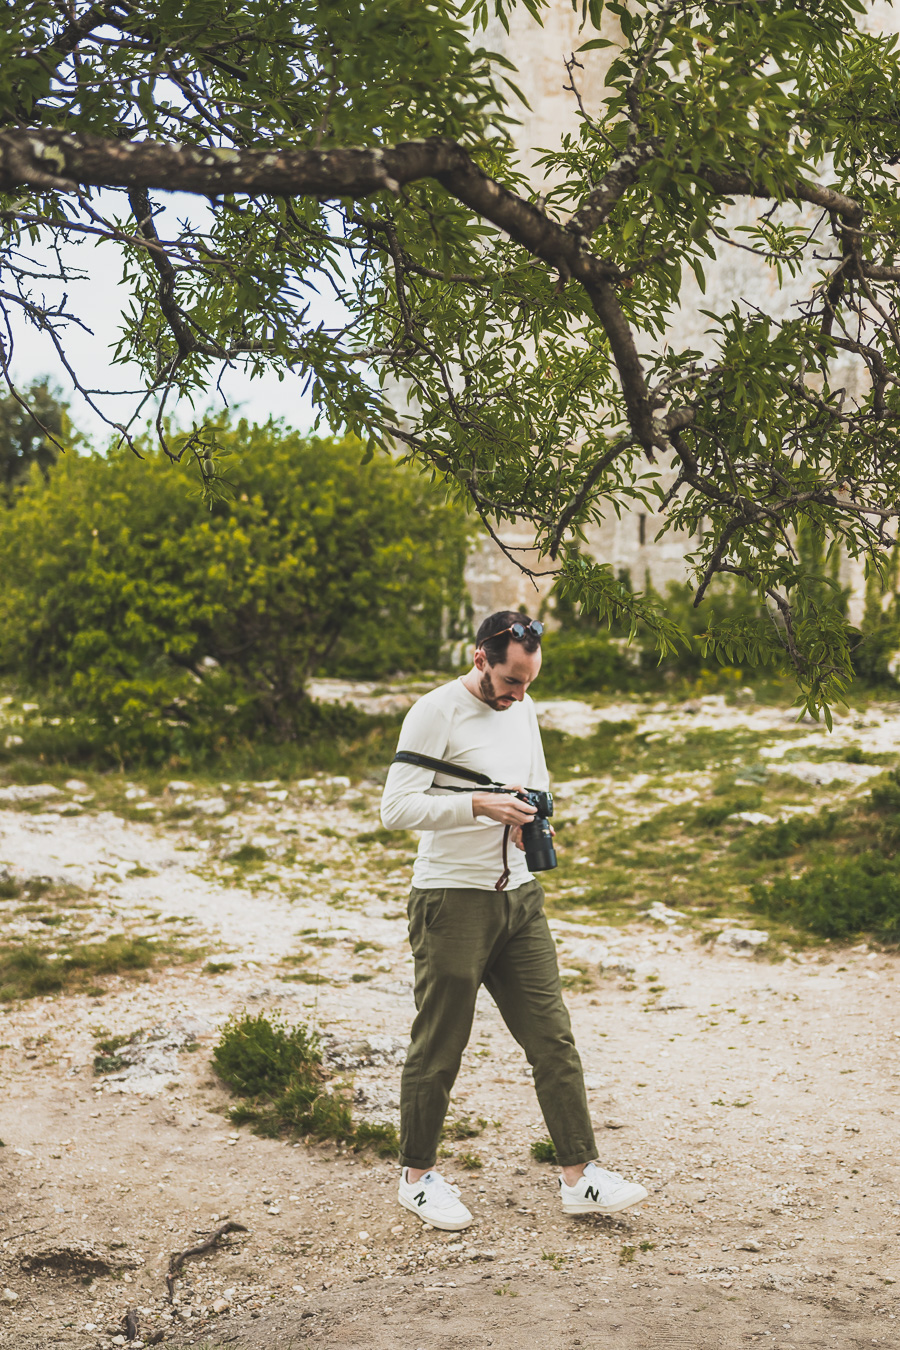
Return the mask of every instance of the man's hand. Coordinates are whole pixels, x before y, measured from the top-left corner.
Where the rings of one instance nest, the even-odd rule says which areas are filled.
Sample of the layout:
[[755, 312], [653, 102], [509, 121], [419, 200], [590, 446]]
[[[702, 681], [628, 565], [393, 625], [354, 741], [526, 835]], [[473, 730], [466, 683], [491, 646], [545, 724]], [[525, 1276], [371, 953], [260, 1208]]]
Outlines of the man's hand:
[[[521, 827], [517, 826], [512, 829], [510, 835], [510, 839], [520, 851], [526, 852], [525, 846], [522, 840], [521, 831]], [[555, 837], [555, 830], [551, 825], [550, 830], [551, 837]]]
[[[473, 816], [487, 817], [500, 823], [517, 827], [527, 824], [536, 814], [536, 808], [528, 802], [524, 801], [513, 795], [506, 795], [478, 792], [473, 792], [472, 797], [472, 806]], [[504, 785], [507, 791], [511, 794], [524, 790], [518, 785]]]

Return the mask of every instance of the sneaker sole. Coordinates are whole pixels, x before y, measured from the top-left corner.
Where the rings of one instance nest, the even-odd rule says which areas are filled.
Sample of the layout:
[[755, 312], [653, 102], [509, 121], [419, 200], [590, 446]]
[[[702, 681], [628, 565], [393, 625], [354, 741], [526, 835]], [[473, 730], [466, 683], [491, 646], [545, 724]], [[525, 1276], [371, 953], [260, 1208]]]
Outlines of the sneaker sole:
[[641, 1203], [648, 1198], [648, 1192], [641, 1187], [642, 1194], [623, 1199], [606, 1205], [590, 1201], [575, 1203], [562, 1203], [563, 1214], [574, 1215], [593, 1213], [606, 1214], [613, 1214]]
[[398, 1197], [399, 1204], [410, 1212], [416, 1215], [422, 1222], [442, 1231], [457, 1232], [467, 1228], [473, 1221], [473, 1215], [466, 1220], [456, 1221], [439, 1219], [425, 1216], [419, 1206], [407, 1200], [401, 1196]]

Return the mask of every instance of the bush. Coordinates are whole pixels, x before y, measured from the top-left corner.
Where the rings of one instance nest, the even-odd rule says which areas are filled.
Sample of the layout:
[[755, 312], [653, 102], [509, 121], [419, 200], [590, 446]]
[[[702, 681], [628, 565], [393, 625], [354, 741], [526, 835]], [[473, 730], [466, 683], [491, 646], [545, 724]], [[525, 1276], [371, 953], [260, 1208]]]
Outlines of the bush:
[[461, 613], [468, 524], [460, 507], [446, 504], [424, 477], [384, 459], [364, 464], [358, 442], [302, 438], [272, 423], [260, 428], [241, 422], [219, 434], [235, 495], [206, 507], [192, 484], [187, 465], [172, 465], [159, 451], [64, 457], [45, 482], [36, 470], [11, 510], [0, 513], [0, 667], [44, 697], [44, 713], [71, 717], [70, 737], [107, 748], [117, 760], [188, 758], [209, 746], [226, 748], [262, 733], [281, 742], [301, 741], [339, 714], [314, 711], [303, 693], [313, 673], [379, 677], [403, 666], [439, 664], [449, 616]]
[[371, 1147], [382, 1156], [397, 1156], [400, 1143], [393, 1125], [363, 1122], [354, 1127], [349, 1101], [341, 1090], [331, 1091], [326, 1083], [318, 1038], [303, 1024], [290, 1028], [277, 1018], [269, 1019], [263, 1012], [255, 1016], [246, 1013], [228, 1020], [212, 1056], [212, 1064], [221, 1079], [241, 1100], [228, 1113], [234, 1124], [249, 1124], [256, 1133], [269, 1137], [288, 1135], [351, 1143], [356, 1149]]
[[533, 1159], [539, 1162], [554, 1163], [558, 1162], [558, 1156], [554, 1145], [549, 1138], [539, 1140], [535, 1140], [530, 1147], [530, 1152]]
[[752, 902], [755, 908], [773, 917], [797, 925], [828, 939], [848, 939], [867, 932], [884, 941], [900, 941], [900, 860], [867, 851], [855, 857], [834, 859], [812, 867], [797, 879], [779, 879], [769, 885], [758, 884], [751, 887]]

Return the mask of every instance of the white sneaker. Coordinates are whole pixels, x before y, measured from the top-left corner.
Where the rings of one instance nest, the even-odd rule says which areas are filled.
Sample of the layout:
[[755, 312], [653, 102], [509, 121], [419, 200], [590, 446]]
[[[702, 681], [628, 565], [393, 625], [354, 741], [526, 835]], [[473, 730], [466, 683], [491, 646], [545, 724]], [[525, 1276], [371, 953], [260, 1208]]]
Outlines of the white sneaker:
[[648, 1190], [641, 1184], [627, 1181], [620, 1175], [602, 1168], [591, 1161], [585, 1168], [582, 1176], [573, 1187], [567, 1185], [563, 1177], [559, 1178], [563, 1213], [572, 1215], [593, 1213], [612, 1214], [639, 1203], [648, 1198]]
[[460, 1192], [458, 1187], [447, 1182], [437, 1171], [429, 1170], [414, 1185], [407, 1180], [407, 1169], [403, 1167], [398, 1192], [399, 1203], [415, 1214], [424, 1222], [440, 1230], [455, 1232], [465, 1228], [473, 1221], [473, 1216], [459, 1199]]

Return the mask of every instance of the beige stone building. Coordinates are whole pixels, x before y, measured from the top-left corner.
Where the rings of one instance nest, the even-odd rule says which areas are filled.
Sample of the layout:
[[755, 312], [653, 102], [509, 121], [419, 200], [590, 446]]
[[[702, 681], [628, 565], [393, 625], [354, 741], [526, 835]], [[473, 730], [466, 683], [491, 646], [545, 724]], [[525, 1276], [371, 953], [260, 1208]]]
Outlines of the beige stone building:
[[[533, 147], [551, 147], [576, 126], [576, 102], [568, 84], [565, 61], [585, 40], [578, 30], [579, 17], [569, 0], [553, 0], [540, 29], [522, 8], [514, 12], [509, 33], [495, 20], [486, 35], [486, 46], [509, 57], [519, 71], [518, 80], [530, 103], [530, 109], [520, 109], [522, 160], [537, 185], [542, 171], [535, 167]], [[707, 268], [707, 292], [702, 296], [692, 277], [687, 281], [672, 335], [673, 344], [707, 350], [711, 346], [702, 309], [724, 310], [734, 301], [763, 305], [771, 312], [786, 314], [803, 289], [802, 278], [795, 289], [779, 289], [774, 271], [751, 253], [724, 246], [716, 265]], [[690, 551], [691, 539], [669, 533], [656, 543], [660, 519], [644, 512], [624, 512], [620, 520], [612, 510], [601, 528], [588, 532], [588, 550], [615, 570], [627, 569], [636, 588], [642, 589], [647, 578], [661, 591], [669, 581], [689, 579], [685, 556]], [[535, 612], [553, 584], [551, 578], [540, 579], [537, 586], [517, 569], [487, 537], [474, 550], [467, 565], [467, 579], [477, 620], [498, 607], [523, 605]], [[579, 89], [589, 111], [601, 102], [605, 72], [614, 52], [613, 48], [581, 55], [584, 69], [577, 74]], [[871, 5], [868, 24], [873, 30], [897, 32], [900, 27], [900, 12], [881, 2]], [[846, 566], [845, 576], [853, 591], [851, 618], [858, 622], [863, 608], [862, 568]], [[515, 547], [526, 547], [533, 542], [527, 531], [506, 525], [502, 539]], [[859, 386], [860, 371], [848, 362], [841, 379], [851, 392]], [[735, 225], [752, 214], [752, 204], [734, 207]], [[615, 41], [617, 33], [611, 23], [606, 35]]]

